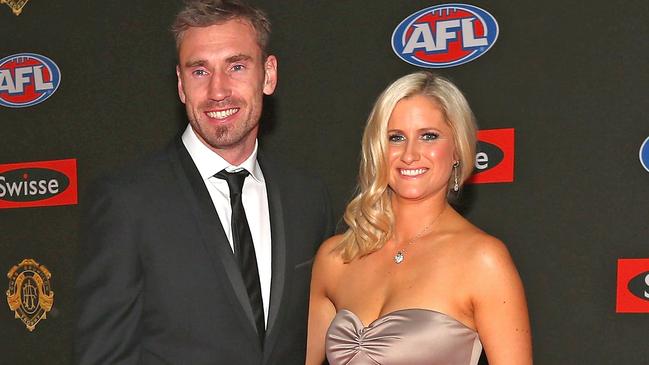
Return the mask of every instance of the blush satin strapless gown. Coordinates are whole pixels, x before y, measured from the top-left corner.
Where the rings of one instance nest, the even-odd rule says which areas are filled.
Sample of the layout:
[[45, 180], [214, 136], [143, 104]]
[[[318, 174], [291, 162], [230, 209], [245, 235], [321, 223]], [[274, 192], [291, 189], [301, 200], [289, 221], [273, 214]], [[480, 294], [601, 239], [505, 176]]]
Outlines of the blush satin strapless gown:
[[353, 312], [343, 309], [338, 312], [330, 325], [326, 335], [326, 355], [330, 365], [477, 365], [482, 351], [482, 345], [476, 332], [449, 316], [439, 312], [423, 309], [404, 309], [385, 314], [366, 327]]

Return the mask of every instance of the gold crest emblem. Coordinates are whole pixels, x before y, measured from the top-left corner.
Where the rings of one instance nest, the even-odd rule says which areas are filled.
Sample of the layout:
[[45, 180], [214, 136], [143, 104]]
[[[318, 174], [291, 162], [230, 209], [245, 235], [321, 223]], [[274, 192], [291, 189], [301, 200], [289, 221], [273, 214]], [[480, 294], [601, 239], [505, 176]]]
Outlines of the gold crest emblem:
[[40, 320], [46, 318], [46, 313], [50, 311], [53, 305], [54, 297], [50, 282], [51, 274], [45, 266], [41, 265], [32, 259], [25, 259], [18, 265], [12, 267], [9, 271], [7, 275], [9, 279], [9, 287], [6, 293], [9, 307], [15, 314], [15, 318], [20, 318], [26, 326], [29, 331], [33, 331]]
[[0, 4], [6, 4], [12, 9], [13, 13], [17, 16], [21, 14], [23, 8], [29, 0], [0, 0]]

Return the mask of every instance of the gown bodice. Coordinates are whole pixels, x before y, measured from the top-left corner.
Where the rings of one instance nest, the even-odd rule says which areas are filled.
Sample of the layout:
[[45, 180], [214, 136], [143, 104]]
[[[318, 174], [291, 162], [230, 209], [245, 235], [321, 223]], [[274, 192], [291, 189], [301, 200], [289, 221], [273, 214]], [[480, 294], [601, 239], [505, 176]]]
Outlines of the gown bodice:
[[361, 321], [353, 312], [343, 309], [337, 312], [326, 333], [326, 355], [330, 365], [477, 365], [482, 351], [482, 345], [476, 332], [448, 315], [428, 309], [405, 309], [387, 313], [366, 326]]

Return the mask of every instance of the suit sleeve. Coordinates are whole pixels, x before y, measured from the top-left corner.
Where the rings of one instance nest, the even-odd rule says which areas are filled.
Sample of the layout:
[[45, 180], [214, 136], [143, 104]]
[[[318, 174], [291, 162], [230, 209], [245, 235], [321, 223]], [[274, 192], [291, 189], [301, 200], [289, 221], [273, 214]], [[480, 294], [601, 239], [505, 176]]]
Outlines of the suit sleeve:
[[138, 252], [138, 237], [137, 220], [132, 218], [133, 204], [125, 193], [120, 189], [101, 183], [85, 197], [88, 201], [82, 202], [81, 232], [76, 287], [77, 318], [74, 346], [75, 364], [136, 364], [140, 354], [139, 334], [142, 305], [141, 293], [143, 286], [142, 268]]

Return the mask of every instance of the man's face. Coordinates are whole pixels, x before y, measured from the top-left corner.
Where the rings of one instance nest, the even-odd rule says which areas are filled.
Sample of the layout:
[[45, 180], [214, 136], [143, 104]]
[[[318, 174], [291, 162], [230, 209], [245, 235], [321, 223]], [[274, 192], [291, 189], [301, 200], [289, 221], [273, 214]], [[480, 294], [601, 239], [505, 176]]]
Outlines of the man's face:
[[250, 23], [235, 19], [221, 24], [204, 27], [193, 27], [185, 31], [179, 49], [179, 64], [177, 68], [179, 98], [185, 105], [190, 125], [203, 143], [231, 163], [237, 165], [247, 158], [254, 148], [262, 106], [263, 94], [269, 95], [273, 93], [277, 79], [277, 63], [274, 55], [262, 60], [262, 52], [256, 40], [256, 34]]

